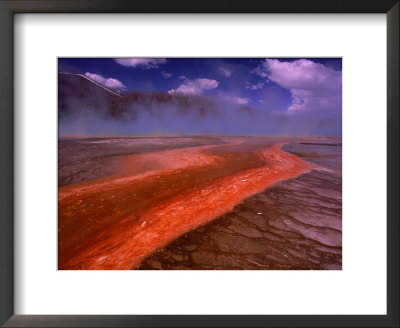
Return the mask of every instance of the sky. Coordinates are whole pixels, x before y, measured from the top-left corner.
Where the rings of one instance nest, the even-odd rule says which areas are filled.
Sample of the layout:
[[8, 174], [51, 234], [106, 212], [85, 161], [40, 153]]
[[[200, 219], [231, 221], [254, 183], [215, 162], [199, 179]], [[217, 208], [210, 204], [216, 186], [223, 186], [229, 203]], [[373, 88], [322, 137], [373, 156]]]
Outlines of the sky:
[[[118, 92], [143, 91], [160, 91], [170, 93], [179, 92], [205, 96], [223, 102], [226, 107], [247, 106], [255, 110], [254, 123], [257, 127], [261, 118], [268, 120], [269, 124], [265, 134], [334, 135], [341, 135], [342, 127], [342, 58], [59, 58], [59, 72], [74, 72], [84, 74], [99, 83]], [[274, 130], [274, 121], [278, 127]], [[262, 131], [262, 126], [256, 129]]]

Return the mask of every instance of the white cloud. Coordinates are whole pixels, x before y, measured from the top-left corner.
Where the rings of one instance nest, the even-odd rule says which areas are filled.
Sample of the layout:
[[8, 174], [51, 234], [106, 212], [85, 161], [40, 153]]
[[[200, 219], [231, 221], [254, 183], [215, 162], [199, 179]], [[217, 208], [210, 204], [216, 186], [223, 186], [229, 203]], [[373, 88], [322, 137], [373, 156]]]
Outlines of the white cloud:
[[172, 77], [172, 73], [167, 73], [169, 72], [162, 71], [161, 74], [164, 78], [171, 78]]
[[144, 69], [148, 69], [157, 68], [161, 65], [166, 63], [167, 61], [166, 59], [162, 58], [118, 58], [114, 60], [119, 64], [128, 67], [139, 67]]
[[86, 76], [96, 82], [108, 88], [116, 90], [122, 90], [126, 88], [126, 86], [121, 82], [117, 79], [111, 78], [105, 78], [100, 75], [92, 73], [86, 72], [85, 75]]
[[220, 73], [224, 75], [226, 77], [231, 77], [231, 76], [233, 72], [233, 71], [230, 70], [226, 68], [222, 67], [219, 68]]
[[173, 89], [169, 91], [169, 93], [180, 92], [188, 94], [201, 94], [204, 90], [208, 90], [217, 88], [219, 84], [219, 82], [215, 80], [211, 79], [200, 78], [200, 79], [189, 80], [189, 79], [185, 80], [183, 84], [180, 85], [177, 89]]
[[272, 81], [291, 92], [292, 98], [292, 104], [287, 108], [288, 112], [311, 110], [323, 110], [340, 111], [342, 104], [341, 98], [342, 82], [342, 72], [334, 70], [322, 64], [306, 59], [301, 59], [293, 61], [281, 61], [277, 59], [267, 59], [259, 66], [253, 72]]

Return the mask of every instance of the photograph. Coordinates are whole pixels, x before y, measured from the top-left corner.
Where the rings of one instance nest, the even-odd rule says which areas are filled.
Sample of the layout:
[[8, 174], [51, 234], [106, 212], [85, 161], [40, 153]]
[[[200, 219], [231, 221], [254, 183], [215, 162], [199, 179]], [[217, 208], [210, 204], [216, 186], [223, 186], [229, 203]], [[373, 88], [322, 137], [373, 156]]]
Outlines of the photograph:
[[342, 270], [342, 57], [268, 58], [144, 57], [59, 57], [57, 77], [58, 107], [58, 195], [57, 250], [58, 270]]

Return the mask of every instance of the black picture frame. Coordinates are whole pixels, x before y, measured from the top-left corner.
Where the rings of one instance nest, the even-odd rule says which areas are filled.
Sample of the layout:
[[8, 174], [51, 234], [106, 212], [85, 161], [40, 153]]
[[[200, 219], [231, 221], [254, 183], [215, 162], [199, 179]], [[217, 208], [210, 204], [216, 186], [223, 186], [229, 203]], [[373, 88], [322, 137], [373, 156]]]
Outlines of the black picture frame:
[[[43, 0], [0, 0], [0, 183], [0, 323], [6, 327], [154, 327], [160, 326], [191, 327], [205, 326], [264, 327], [399, 327], [399, 151], [399, 0], [208, 0], [196, 1], [174, 0]], [[162, 315], [156, 316], [130, 315], [14, 315], [13, 229], [14, 201], [13, 190], [14, 176], [13, 63], [13, 22], [15, 13], [385, 13], [387, 17], [387, 243], [387, 315], [294, 315], [290, 316], [274, 315], [239, 316], [207, 315]]]

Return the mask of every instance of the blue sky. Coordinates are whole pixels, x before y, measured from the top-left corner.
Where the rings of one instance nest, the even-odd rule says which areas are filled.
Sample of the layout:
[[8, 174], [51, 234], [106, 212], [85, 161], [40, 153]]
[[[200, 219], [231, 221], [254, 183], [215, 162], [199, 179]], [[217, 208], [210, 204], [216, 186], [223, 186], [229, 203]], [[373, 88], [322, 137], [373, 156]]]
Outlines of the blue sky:
[[147, 91], [180, 92], [196, 94], [218, 99], [236, 106], [248, 106], [259, 112], [289, 121], [298, 121], [298, 124], [306, 124], [309, 118], [313, 118], [315, 126], [307, 130], [307, 134], [330, 135], [341, 135], [342, 99], [342, 63], [341, 58], [59, 58], [59, 72], [78, 72], [84, 74], [104, 85], [120, 92], [138, 91], [143, 90]]

